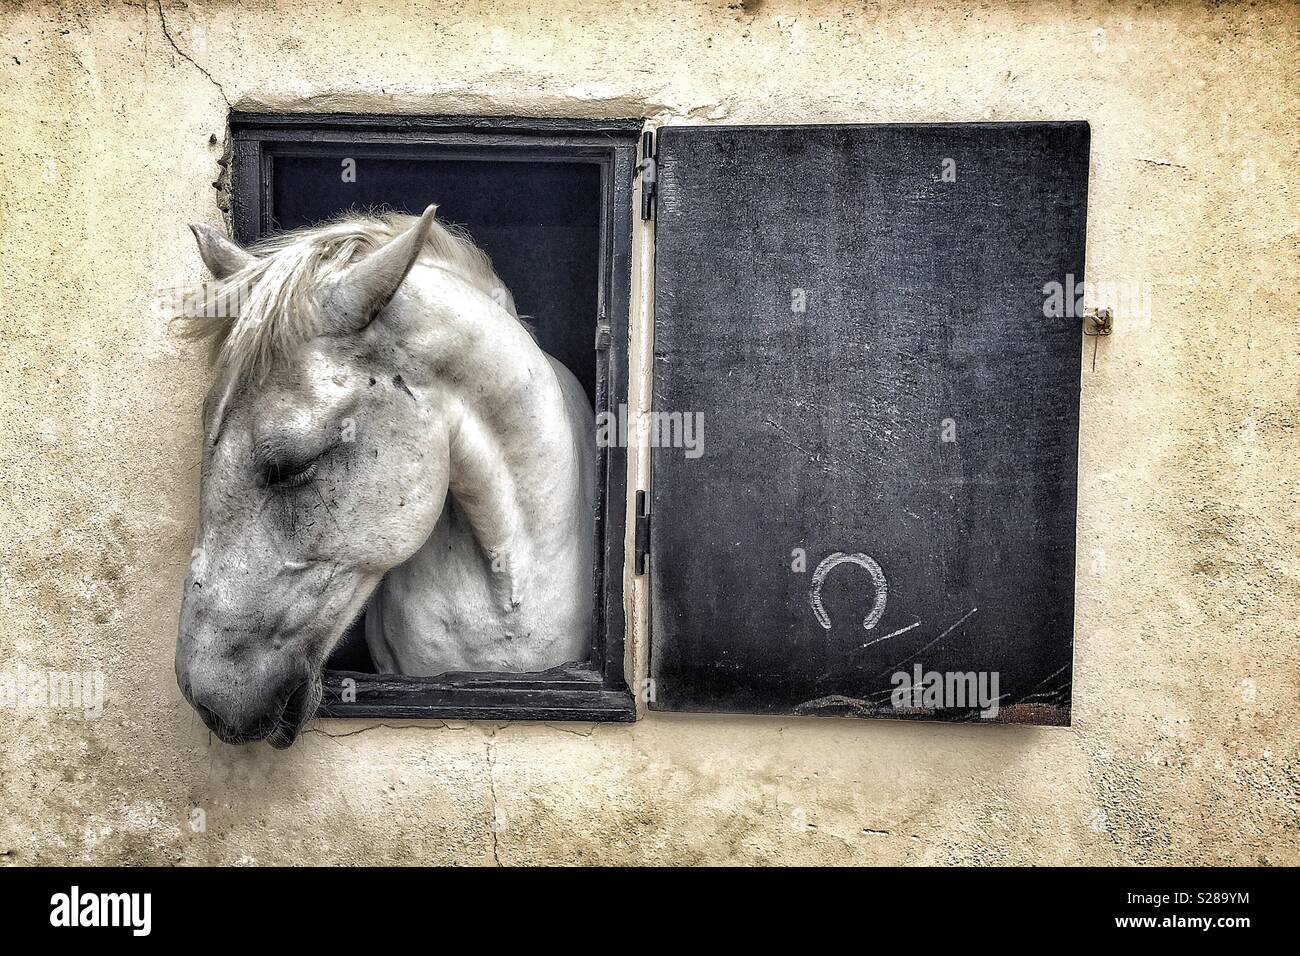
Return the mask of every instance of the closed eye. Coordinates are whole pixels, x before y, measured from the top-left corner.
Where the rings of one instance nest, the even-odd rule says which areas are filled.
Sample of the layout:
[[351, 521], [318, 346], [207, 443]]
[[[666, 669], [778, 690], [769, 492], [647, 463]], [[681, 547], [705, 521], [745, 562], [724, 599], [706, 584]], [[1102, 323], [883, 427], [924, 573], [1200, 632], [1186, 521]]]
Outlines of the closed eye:
[[321, 457], [301, 465], [290, 466], [286, 469], [278, 466], [271, 466], [266, 475], [266, 482], [269, 486], [289, 488], [298, 487], [312, 480], [318, 470]]
[[317, 475], [322, 458], [334, 449], [331, 446], [312, 458], [298, 461], [288, 460], [270, 460], [264, 465], [262, 478], [265, 485], [277, 489], [290, 489], [303, 486], [312, 480]]
[[342, 432], [327, 431], [322, 434], [295, 429], [269, 430], [256, 437], [253, 449], [253, 477], [263, 487], [283, 491], [306, 485], [316, 476], [322, 460], [343, 442]]

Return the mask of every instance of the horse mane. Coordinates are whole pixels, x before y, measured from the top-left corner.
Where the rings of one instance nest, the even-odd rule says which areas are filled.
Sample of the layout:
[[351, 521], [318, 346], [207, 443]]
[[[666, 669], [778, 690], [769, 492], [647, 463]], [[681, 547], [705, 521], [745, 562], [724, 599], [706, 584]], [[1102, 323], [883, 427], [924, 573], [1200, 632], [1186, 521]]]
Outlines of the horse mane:
[[[416, 217], [385, 210], [362, 213], [347, 213], [325, 223], [269, 236], [248, 247], [256, 261], [222, 281], [202, 283], [183, 292], [174, 314], [184, 337], [209, 341], [213, 363], [222, 365], [232, 379], [261, 374], [308, 340], [326, 331], [317, 292], [325, 281], [408, 229]], [[434, 220], [418, 261], [449, 271], [495, 300], [532, 333], [532, 328], [517, 312], [512, 296], [495, 271], [488, 256], [462, 228]]]

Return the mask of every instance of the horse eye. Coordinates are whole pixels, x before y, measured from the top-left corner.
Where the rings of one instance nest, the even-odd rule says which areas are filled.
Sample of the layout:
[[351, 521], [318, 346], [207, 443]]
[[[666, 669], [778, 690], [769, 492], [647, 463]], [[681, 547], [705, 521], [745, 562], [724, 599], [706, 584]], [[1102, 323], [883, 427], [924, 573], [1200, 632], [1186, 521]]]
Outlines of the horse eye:
[[291, 488], [303, 485], [310, 481], [316, 474], [321, 455], [308, 461], [294, 464], [271, 463], [267, 466], [264, 478], [266, 484], [272, 487]]

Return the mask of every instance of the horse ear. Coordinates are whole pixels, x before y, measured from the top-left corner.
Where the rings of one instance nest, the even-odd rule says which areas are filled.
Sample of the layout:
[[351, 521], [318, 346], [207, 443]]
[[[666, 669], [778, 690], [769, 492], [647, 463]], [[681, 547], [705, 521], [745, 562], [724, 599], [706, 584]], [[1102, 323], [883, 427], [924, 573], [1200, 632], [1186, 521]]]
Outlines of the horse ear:
[[200, 255], [212, 275], [219, 280], [223, 280], [254, 262], [255, 257], [209, 226], [198, 224], [190, 224], [197, 243]]
[[330, 300], [330, 306], [342, 326], [359, 332], [389, 303], [421, 252], [435, 217], [437, 206], [429, 205], [416, 223], [350, 268], [341, 278]]

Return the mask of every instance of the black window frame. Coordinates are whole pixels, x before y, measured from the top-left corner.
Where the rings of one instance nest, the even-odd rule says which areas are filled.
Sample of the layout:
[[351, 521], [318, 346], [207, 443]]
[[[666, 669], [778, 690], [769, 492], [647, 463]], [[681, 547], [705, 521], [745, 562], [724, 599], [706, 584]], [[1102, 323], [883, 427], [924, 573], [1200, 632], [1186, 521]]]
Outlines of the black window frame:
[[[597, 324], [593, 346], [597, 357], [596, 410], [615, 413], [628, 399], [633, 183], [642, 119], [578, 119], [464, 116], [392, 116], [365, 114], [275, 114], [232, 111], [229, 117], [232, 151], [230, 197], [235, 238], [246, 245], [272, 230], [274, 158], [281, 155], [315, 155], [347, 145], [358, 156], [380, 156], [397, 151], [426, 158], [595, 163], [601, 168], [601, 270]], [[459, 673], [427, 678], [327, 670], [318, 717], [431, 719], [635, 721], [636, 704], [626, 680], [624, 586], [627, 507], [627, 450], [616, 442], [598, 451], [598, 471], [595, 628], [590, 661], [530, 674]]]

